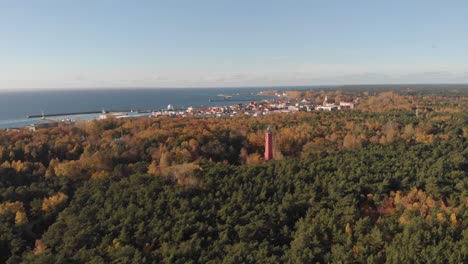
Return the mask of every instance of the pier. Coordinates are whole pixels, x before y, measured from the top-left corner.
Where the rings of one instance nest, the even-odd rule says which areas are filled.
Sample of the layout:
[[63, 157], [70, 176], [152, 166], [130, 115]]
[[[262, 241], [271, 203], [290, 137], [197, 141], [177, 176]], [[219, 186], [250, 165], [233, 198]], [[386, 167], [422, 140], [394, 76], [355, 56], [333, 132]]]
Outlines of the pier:
[[[103, 113], [102, 109], [99, 111], [92, 111], [72, 112], [57, 113], [47, 114], [42, 114], [28, 115], [25, 117], [30, 118], [35, 118], [50, 117], [78, 115], [91, 114], [96, 114]], [[151, 110], [136, 110], [130, 109], [128, 110], [111, 110], [105, 111], [105, 113], [122, 112], [126, 112], [126, 113], [130, 112], [145, 113], [150, 113], [153, 111]]]

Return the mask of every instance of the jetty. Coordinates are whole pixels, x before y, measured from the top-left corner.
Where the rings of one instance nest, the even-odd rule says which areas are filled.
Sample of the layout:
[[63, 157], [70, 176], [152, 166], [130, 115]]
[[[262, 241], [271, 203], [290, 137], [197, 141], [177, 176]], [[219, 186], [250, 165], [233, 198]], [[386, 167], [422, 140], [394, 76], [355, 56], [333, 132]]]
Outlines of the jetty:
[[[97, 110], [95, 111], [91, 111], [71, 112], [58, 113], [46, 114], [40, 114], [28, 115], [25, 117], [30, 118], [43, 118], [48, 117], [67, 116], [79, 115], [90, 114], [96, 114], [103, 113], [102, 109], [98, 111]], [[105, 111], [105, 113], [124, 112], [129, 112], [146, 113], [150, 113], [153, 111], [151, 110], [139, 110], [129, 109], [127, 110], [111, 110]]]

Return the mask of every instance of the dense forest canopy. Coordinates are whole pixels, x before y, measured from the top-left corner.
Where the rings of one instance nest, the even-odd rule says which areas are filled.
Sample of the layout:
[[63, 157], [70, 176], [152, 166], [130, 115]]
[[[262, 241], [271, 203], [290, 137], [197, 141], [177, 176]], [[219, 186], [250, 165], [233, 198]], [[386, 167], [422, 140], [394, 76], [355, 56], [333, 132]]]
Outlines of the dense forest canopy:
[[[320, 101], [326, 96], [335, 102], [348, 100], [352, 94], [360, 97], [356, 109], [332, 112], [304, 112], [256, 117], [242, 115], [231, 118], [174, 118], [166, 117], [83, 121], [71, 126], [62, 125], [49, 129], [10, 131], [0, 130], [0, 262], [17, 263], [314, 263], [344, 262], [371, 263], [468, 263], [468, 147], [468, 100], [465, 90], [456, 86], [450, 93], [417, 93], [402, 89], [397, 92], [362, 92], [357, 90], [291, 91], [288, 96]], [[263, 161], [264, 133], [267, 127], [272, 127], [274, 138], [274, 161]]]

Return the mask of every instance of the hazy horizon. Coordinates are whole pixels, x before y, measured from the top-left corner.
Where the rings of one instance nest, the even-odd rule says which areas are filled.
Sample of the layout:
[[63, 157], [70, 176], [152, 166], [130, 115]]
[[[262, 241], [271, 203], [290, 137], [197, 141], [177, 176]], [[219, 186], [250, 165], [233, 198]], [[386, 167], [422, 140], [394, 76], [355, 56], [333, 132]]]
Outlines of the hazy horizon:
[[92, 1], [30, 1], [8, 1], [0, 3], [0, 31], [3, 40], [0, 45], [0, 90], [27, 90], [92, 88], [99, 89], [126, 87], [151, 87], [173, 88], [279, 86], [370, 84], [468, 83], [468, 38], [466, 34], [468, 18], [465, 14], [468, 4], [463, 1], [453, 1], [449, 4], [437, 1], [394, 1], [390, 2], [360, 1], [296, 1], [292, 2], [274, 1], [185, 1], [177, 2], [141, 1], [136, 2]]
[[145, 87], [144, 86], [136, 87], [117, 87], [119, 86], [111, 87], [67, 87], [45, 88], [23, 88], [19, 89], [15, 88], [9, 89], [0, 89], [0, 93], [23, 92], [37, 92], [60, 91], [94, 91], [99, 90], [103, 91], [122, 90], [163, 90], [174, 89], [178, 90], [189, 89], [260, 89], [265, 88], [272, 89], [276, 88], [282, 90], [286, 89], [305, 88], [321, 88], [323, 89], [342, 88], [358, 86], [381, 86], [384, 88], [388, 86], [422, 86], [420, 85], [429, 86], [463, 86], [468, 88], [468, 82], [466, 83], [351, 83], [345, 84], [301, 85], [267, 85], [259, 86], [261, 85], [253, 86], [219, 86], [201, 87], [197, 86], [189, 87], [153, 87], [149, 86]]

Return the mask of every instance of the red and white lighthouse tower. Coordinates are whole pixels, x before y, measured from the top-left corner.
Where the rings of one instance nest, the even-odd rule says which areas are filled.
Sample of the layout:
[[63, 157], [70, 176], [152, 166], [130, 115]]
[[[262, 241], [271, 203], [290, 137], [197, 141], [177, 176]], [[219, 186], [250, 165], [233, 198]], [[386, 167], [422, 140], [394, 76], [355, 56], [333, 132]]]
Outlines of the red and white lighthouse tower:
[[265, 134], [265, 150], [264, 157], [265, 161], [267, 161], [273, 159], [272, 141], [272, 133], [270, 128], [268, 128]]

